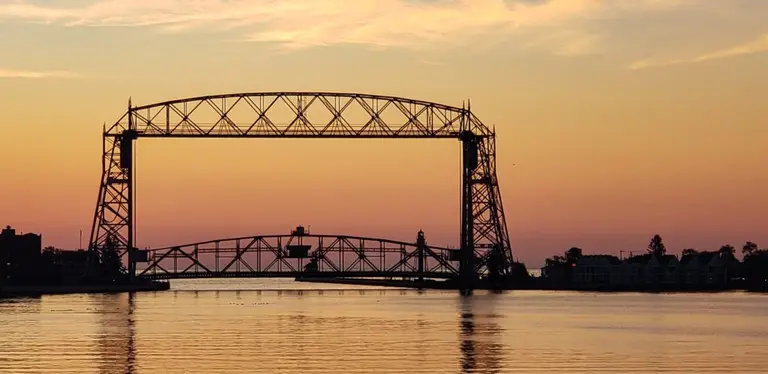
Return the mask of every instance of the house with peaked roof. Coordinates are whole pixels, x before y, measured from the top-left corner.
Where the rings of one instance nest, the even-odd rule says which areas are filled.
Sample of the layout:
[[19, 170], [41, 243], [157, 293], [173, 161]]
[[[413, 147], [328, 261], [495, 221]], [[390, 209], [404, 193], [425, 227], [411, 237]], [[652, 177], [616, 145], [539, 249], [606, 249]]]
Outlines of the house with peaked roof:
[[715, 252], [707, 265], [708, 269], [708, 284], [715, 285], [725, 285], [738, 275], [740, 264], [736, 258], [731, 254], [724, 254]]
[[737, 283], [742, 270], [740, 262], [730, 253], [710, 252], [687, 253], [679, 258], [674, 255], [655, 255], [650, 253], [630, 257], [622, 260], [613, 255], [583, 255], [572, 267], [563, 265], [552, 268], [562, 273], [541, 272], [551, 285], [559, 285], [564, 288], [581, 289], [647, 290], [704, 289], [722, 289]]
[[688, 254], [682, 256], [680, 260], [680, 283], [687, 286], [698, 286], [706, 283], [708, 278], [708, 260], [702, 261], [702, 254], [698, 253]]
[[737, 259], [733, 256], [724, 255], [718, 252], [701, 252], [697, 253], [684, 255], [680, 260], [681, 274], [681, 284], [688, 286], [723, 286], [729, 283], [731, 279], [737, 276], [740, 268], [740, 264]]
[[661, 256], [651, 255], [645, 266], [645, 281], [647, 284], [662, 285], [670, 285], [677, 284], [679, 280], [678, 276], [679, 262], [676, 256], [672, 255], [663, 255]]
[[622, 281], [621, 270], [621, 261], [618, 257], [610, 255], [584, 255], [578, 261], [574, 269], [572, 282], [578, 287], [582, 288], [587, 287], [614, 286], [620, 285]]
[[646, 270], [645, 268], [652, 255], [650, 254], [646, 254], [642, 255], [634, 256], [624, 259], [621, 265], [621, 273], [622, 275], [621, 284], [627, 286], [634, 286], [646, 283], [645, 282], [646, 276], [645, 277]]

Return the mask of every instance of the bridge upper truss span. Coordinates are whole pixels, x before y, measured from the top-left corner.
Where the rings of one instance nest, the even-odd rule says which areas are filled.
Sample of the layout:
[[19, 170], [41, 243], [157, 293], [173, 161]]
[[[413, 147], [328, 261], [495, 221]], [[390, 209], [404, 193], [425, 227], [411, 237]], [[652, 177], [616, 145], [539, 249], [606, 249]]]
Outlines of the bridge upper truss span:
[[468, 131], [478, 136], [492, 136], [493, 132], [466, 108], [460, 108], [426, 101], [387, 96], [351, 93], [313, 92], [264, 92], [204, 96], [133, 107], [116, 123], [105, 131], [106, 135], [121, 136], [125, 130], [133, 129], [143, 137], [263, 137], [400, 138], [457, 138], [462, 131]]

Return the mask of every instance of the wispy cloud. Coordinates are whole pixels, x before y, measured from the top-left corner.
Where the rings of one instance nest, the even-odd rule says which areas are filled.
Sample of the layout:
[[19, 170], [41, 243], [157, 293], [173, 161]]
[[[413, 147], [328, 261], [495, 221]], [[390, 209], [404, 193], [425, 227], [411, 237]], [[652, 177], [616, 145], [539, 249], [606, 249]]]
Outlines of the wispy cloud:
[[418, 62], [425, 65], [436, 66], [441, 66], [445, 65], [445, 62], [441, 61], [434, 60], [423, 58], [422, 58], [418, 60]]
[[671, 66], [676, 65], [695, 64], [715, 60], [725, 59], [740, 56], [750, 55], [759, 53], [768, 52], [768, 33], [752, 41], [727, 48], [704, 54], [690, 58], [663, 60], [648, 59], [635, 62], [629, 65], [629, 69], [636, 70], [657, 67]]
[[35, 79], [54, 78], [68, 79], [73, 78], [79, 78], [82, 76], [77, 73], [68, 71], [59, 71], [55, 70], [45, 71], [21, 70], [15, 69], [6, 69], [0, 68], [0, 79], [5, 78]]
[[[629, 12], [664, 10], [697, 0], [461, 0], [439, 1], [395, 0], [157, 0], [148, 1], [130, 0], [79, 1], [75, 6], [20, 0], [16, 0], [9, 4], [0, 4], [0, 18], [73, 26], [155, 27], [170, 32], [195, 31], [235, 31], [245, 40], [274, 43], [287, 48], [296, 48], [340, 44], [359, 44], [380, 46], [421, 47], [441, 42], [467, 43], [479, 38], [502, 40], [509, 34], [525, 29], [538, 28], [548, 31], [562, 27], [573, 29], [589, 20]], [[565, 55], [579, 54], [586, 48], [591, 48], [599, 37], [593, 34], [573, 33], [572, 37], [561, 32], [560, 36], [548, 41], [546, 46]]]
[[555, 30], [542, 36], [536, 37], [526, 44], [528, 47], [543, 48], [552, 51], [554, 54], [562, 56], [575, 56], [595, 54], [599, 49], [599, 44], [605, 38], [602, 35], [584, 30], [576, 29], [570, 29], [566, 30]]

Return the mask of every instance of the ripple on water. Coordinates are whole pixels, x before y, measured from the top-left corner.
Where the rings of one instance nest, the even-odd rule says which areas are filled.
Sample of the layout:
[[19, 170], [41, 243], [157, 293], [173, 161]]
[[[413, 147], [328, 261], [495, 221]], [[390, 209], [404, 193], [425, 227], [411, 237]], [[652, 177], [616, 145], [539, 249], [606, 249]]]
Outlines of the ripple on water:
[[[173, 285], [176, 291], [130, 295], [66, 295], [0, 301], [0, 372], [7, 373], [366, 373], [450, 373], [563, 372], [574, 373], [619, 372], [630, 373], [673, 372], [718, 373], [722, 372], [757, 373], [768, 367], [768, 316], [761, 312], [768, 306], [768, 298], [742, 294], [702, 295], [592, 295], [573, 293], [517, 292], [499, 295], [480, 293], [465, 299], [452, 292], [427, 292], [370, 289], [302, 284], [271, 281], [183, 282]], [[303, 290], [289, 290], [294, 285]]]

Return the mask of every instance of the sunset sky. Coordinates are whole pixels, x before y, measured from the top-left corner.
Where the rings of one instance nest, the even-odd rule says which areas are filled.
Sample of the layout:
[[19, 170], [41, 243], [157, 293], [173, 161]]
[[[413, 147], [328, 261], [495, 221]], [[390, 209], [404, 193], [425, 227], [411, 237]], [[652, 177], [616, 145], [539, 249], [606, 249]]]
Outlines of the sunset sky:
[[[470, 98], [473, 112], [498, 133], [498, 172], [515, 256], [535, 268], [551, 255], [577, 245], [589, 252], [643, 251], [653, 233], [660, 233], [673, 253], [688, 247], [714, 249], [727, 242], [740, 248], [747, 239], [768, 247], [768, 1], [761, 0], [171, 0], [0, 0], [0, 224], [43, 233], [44, 244], [76, 249], [80, 228], [88, 238], [99, 184], [102, 124], [114, 122], [126, 111], [129, 95], [137, 105], [207, 94], [262, 91], [348, 91], [409, 97], [459, 106]], [[459, 143], [454, 141], [336, 140], [141, 140], [138, 144], [138, 245], [155, 247], [230, 236], [285, 233], [298, 224], [311, 225], [313, 232], [413, 240], [423, 228], [431, 245], [459, 245]]]

